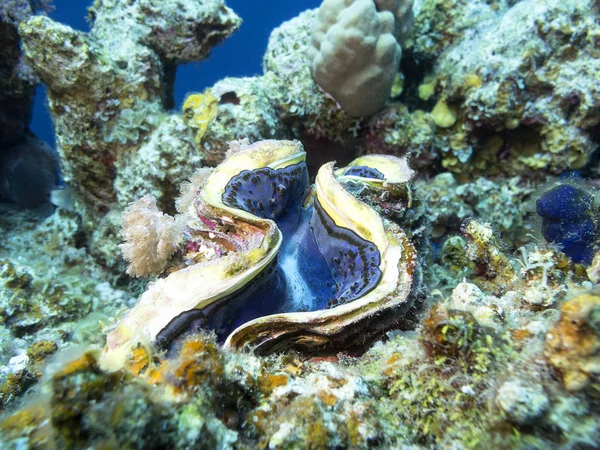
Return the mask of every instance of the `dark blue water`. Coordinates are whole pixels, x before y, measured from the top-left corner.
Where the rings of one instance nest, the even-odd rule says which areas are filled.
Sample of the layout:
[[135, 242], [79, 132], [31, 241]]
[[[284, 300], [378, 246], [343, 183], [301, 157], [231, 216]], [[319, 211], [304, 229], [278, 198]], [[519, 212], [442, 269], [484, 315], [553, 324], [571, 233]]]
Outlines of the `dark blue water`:
[[[294, 17], [304, 10], [319, 7], [321, 0], [301, 0], [297, 1], [281, 0], [230, 0], [225, 3], [234, 10], [243, 20], [243, 24], [237, 32], [212, 51], [210, 57], [202, 62], [189, 64], [178, 69], [175, 90], [175, 105], [179, 109], [187, 93], [202, 91], [224, 77], [230, 76], [239, 77], [261, 74], [262, 59], [271, 31], [285, 21]], [[55, 10], [50, 15], [53, 19], [83, 31], [89, 31], [89, 26], [86, 20], [87, 8], [92, 2], [83, 0], [54, 0]], [[36, 96], [35, 107], [31, 129], [38, 137], [54, 146], [54, 133], [47, 109], [44, 88], [40, 87]]]

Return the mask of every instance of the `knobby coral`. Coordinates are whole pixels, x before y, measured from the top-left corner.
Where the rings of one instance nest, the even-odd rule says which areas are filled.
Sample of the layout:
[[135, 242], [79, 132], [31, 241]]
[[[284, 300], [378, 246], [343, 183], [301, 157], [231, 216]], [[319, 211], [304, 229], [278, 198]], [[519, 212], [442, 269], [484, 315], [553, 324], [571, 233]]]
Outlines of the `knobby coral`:
[[399, 41], [406, 33], [406, 24], [411, 23], [411, 11], [412, 1], [388, 1], [356, 0], [351, 2], [338, 0], [325, 0], [320, 8], [313, 26], [313, 45], [309, 50], [312, 74], [317, 84], [337, 101], [348, 115], [355, 117], [372, 115], [382, 108], [390, 94], [402, 53]]

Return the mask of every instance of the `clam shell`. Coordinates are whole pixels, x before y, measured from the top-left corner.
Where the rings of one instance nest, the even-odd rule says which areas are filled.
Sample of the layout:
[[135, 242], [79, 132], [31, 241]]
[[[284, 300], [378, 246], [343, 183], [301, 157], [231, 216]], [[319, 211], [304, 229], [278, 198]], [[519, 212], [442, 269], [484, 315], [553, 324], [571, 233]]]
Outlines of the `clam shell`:
[[[332, 163], [328, 163], [320, 169], [316, 179], [316, 198], [336, 225], [353, 231], [365, 240], [375, 243], [381, 254], [380, 268], [382, 275], [378, 285], [364, 296], [344, 304], [328, 309], [309, 312], [286, 313], [262, 317], [249, 322], [235, 329], [225, 342], [225, 348], [236, 349], [250, 345], [258, 354], [291, 349], [311, 354], [327, 353], [360, 347], [398, 320], [412, 305], [410, 298], [414, 270], [417, 262], [415, 249], [399, 226], [381, 217], [370, 207], [347, 192], [335, 176]], [[385, 157], [389, 165], [390, 158]], [[405, 163], [400, 159], [399, 164]]]
[[[306, 196], [303, 207], [312, 212], [311, 226], [322, 227], [316, 244], [323, 256], [334, 250], [324, 231], [336, 233], [338, 242], [353, 236], [358, 244], [370, 248], [359, 255], [348, 250], [359, 264], [357, 281], [350, 285], [340, 284], [346, 289], [339, 297], [347, 299], [336, 306], [307, 312], [288, 312], [263, 316], [242, 324], [229, 334], [223, 346], [235, 350], [249, 345], [258, 353], [267, 353], [291, 348], [311, 354], [327, 353], [359, 347], [379, 336], [381, 332], [399, 321], [412, 304], [411, 293], [417, 254], [408, 238], [398, 225], [382, 217], [371, 207], [344, 189], [343, 182], [365, 183], [377, 192], [388, 193], [410, 180], [412, 172], [404, 159], [385, 156], [371, 155], [355, 160], [349, 167], [335, 170], [334, 163], [325, 164], [317, 174], [315, 186]], [[247, 178], [261, 170], [268, 174], [304, 167], [305, 153], [298, 141], [263, 141], [250, 145], [242, 145], [214, 170], [188, 210], [186, 227], [189, 237], [202, 236], [202, 242], [223, 246], [223, 252], [169, 274], [151, 284], [138, 303], [108, 336], [102, 362], [105, 368], [119, 368], [135, 344], [156, 345], [160, 340], [186, 326], [182, 317], [190, 317], [218, 301], [225, 302], [274, 264], [284, 239], [274, 220], [259, 217], [251, 212], [255, 206], [246, 196], [250, 190], [237, 186], [244, 195], [238, 199], [230, 181], [248, 173]], [[231, 239], [235, 248], [228, 247], [219, 240], [223, 236]], [[221, 232], [206, 232], [206, 222]], [[263, 183], [261, 195], [268, 196]]]

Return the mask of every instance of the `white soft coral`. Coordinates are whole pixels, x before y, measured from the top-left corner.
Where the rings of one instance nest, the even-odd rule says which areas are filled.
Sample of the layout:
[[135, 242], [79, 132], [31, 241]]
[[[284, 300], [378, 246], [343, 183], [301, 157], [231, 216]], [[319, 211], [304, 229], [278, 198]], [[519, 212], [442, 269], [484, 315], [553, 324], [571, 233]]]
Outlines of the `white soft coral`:
[[119, 246], [125, 259], [130, 263], [127, 269], [127, 273], [135, 277], [158, 275], [165, 269], [169, 259], [177, 250], [183, 238], [182, 225], [177, 219], [161, 212], [157, 207], [155, 198], [148, 195], [130, 204], [124, 212], [122, 218], [123, 233], [125, 242]]

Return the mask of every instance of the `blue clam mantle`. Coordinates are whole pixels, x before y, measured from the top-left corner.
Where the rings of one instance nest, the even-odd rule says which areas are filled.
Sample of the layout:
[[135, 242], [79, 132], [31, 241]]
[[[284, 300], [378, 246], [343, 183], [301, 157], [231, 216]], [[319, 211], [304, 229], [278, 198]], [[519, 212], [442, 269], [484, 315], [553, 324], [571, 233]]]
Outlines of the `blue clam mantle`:
[[[368, 198], [389, 197], [408, 190], [396, 189], [410, 180], [412, 172], [403, 159], [372, 155], [357, 159], [346, 168], [334, 169], [333, 163], [325, 164], [318, 172], [314, 186], [309, 187], [304, 151], [297, 141], [262, 141], [242, 148], [228, 158], [210, 175], [187, 214], [186, 231], [186, 258], [196, 262], [156, 281], [108, 338], [105, 355], [118, 355], [137, 341], [166, 348], [179, 337], [198, 328], [211, 328], [226, 347], [235, 348], [250, 345], [262, 353], [292, 348], [314, 354], [358, 346], [398, 320], [398, 314], [412, 305], [409, 299], [415, 262], [415, 251], [398, 225], [382, 217], [368, 203]], [[368, 192], [361, 201], [361, 192]]]

